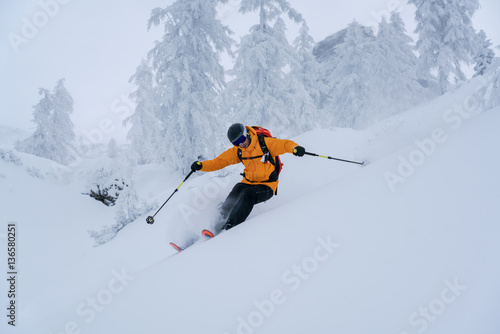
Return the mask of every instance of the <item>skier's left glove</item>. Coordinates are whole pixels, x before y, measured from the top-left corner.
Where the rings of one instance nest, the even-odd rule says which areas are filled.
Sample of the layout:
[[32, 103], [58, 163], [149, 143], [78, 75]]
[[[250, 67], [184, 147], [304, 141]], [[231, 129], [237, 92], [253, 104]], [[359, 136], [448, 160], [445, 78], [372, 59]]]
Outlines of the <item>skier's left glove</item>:
[[296, 146], [293, 151], [293, 154], [296, 156], [300, 157], [304, 156], [305, 152], [305, 148], [301, 146]]
[[195, 172], [202, 169], [202, 163], [200, 161], [196, 161], [191, 165], [191, 169], [194, 173]]

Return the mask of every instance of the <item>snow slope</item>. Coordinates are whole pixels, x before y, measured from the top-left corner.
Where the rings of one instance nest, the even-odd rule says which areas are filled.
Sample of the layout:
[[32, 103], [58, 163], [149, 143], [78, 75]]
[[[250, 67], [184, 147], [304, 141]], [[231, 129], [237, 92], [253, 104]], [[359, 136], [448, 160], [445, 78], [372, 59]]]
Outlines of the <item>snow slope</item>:
[[[500, 159], [498, 155], [500, 108], [480, 112], [480, 107], [466, 98], [480, 93], [484, 100], [487, 86], [477, 79], [455, 92], [382, 122], [364, 131], [341, 129], [312, 131], [293, 139], [310, 151], [353, 160], [368, 159], [371, 163], [364, 167], [319, 158], [283, 156], [285, 165], [277, 197], [257, 207], [244, 224], [176, 255], [167, 243], [172, 239], [181, 241], [209, 225], [216, 206], [239, 179], [238, 166], [219, 173], [196, 174], [188, 181], [156, 217], [155, 225], [146, 225], [144, 215], [125, 227], [111, 242], [95, 248], [86, 231], [113, 220], [113, 211], [82, 194], [74, 173], [46, 161], [15, 152], [18, 164], [0, 159], [0, 193], [3, 222], [0, 243], [5, 241], [7, 222], [15, 222], [18, 229], [18, 308], [16, 328], [9, 326], [5, 317], [0, 326], [2, 333], [325, 333], [499, 333], [500, 282], [500, 224]], [[161, 204], [182, 180], [182, 175], [165, 175], [158, 166], [143, 166], [137, 170], [136, 183], [142, 196], [154, 198]], [[1, 261], [6, 265], [6, 253], [2, 250]], [[2, 280], [1, 291], [7, 290], [6, 281]], [[2, 304], [9, 301], [2, 292]]]

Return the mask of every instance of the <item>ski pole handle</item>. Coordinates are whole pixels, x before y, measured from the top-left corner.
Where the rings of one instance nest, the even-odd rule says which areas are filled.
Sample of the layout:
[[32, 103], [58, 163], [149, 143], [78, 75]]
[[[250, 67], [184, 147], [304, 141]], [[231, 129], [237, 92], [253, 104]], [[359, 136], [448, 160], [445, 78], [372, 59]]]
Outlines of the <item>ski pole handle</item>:
[[360, 165], [364, 165], [365, 164], [364, 160], [363, 162], [359, 162], [347, 160], [336, 158], [328, 156], [321, 155], [314, 153], [309, 152], [305, 152], [306, 155], [314, 156], [328, 159], [335, 160], [343, 162], [351, 163]]

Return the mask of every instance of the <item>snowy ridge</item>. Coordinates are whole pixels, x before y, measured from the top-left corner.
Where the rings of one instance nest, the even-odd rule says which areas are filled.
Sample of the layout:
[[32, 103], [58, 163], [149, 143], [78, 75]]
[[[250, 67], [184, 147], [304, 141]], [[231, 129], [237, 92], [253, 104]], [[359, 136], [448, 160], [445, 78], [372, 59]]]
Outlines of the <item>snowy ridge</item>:
[[[245, 223], [177, 256], [167, 243], [172, 239], [187, 237], [209, 221], [215, 207], [240, 178], [237, 167], [219, 173], [197, 174], [184, 185], [157, 217], [154, 225], [145, 224], [146, 213], [124, 228], [114, 239], [100, 247], [94, 247], [86, 231], [113, 220], [112, 210], [81, 194], [81, 184], [73, 179], [68, 183], [51, 182], [26, 174], [23, 167], [1, 160], [0, 196], [9, 206], [3, 209], [5, 221], [16, 222], [19, 229], [19, 275], [18, 322], [15, 329], [1, 322], [1, 333], [247, 333], [498, 333], [500, 325], [496, 312], [500, 306], [499, 236], [500, 162], [498, 155], [500, 108], [483, 111], [463, 102], [466, 97], [476, 93], [486, 100], [491, 81], [484, 84], [475, 79], [457, 91], [379, 123], [364, 131], [341, 129], [312, 131], [293, 139], [310, 151], [355, 160], [368, 159], [371, 163], [364, 167], [310, 157], [283, 156], [284, 166], [277, 197], [257, 207]], [[165, 175], [159, 166], [150, 165], [137, 168], [135, 180], [141, 194], [161, 204], [182, 179], [182, 175]]]

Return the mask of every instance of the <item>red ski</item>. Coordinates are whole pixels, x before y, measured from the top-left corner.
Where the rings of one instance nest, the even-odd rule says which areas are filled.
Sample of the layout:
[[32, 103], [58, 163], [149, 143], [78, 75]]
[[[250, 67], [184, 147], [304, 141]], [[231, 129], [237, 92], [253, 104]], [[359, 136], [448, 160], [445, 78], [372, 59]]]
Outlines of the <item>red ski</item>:
[[173, 242], [170, 242], [170, 244], [177, 252], [181, 252], [190, 247], [201, 242], [214, 238], [215, 234], [209, 230], [208, 229], [204, 229], [201, 233], [202, 237], [204, 237], [205, 238], [200, 238], [192, 242], [187, 244], [188, 245], [181, 246]]

